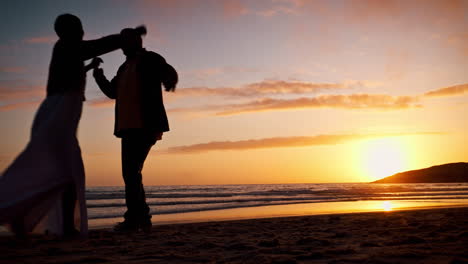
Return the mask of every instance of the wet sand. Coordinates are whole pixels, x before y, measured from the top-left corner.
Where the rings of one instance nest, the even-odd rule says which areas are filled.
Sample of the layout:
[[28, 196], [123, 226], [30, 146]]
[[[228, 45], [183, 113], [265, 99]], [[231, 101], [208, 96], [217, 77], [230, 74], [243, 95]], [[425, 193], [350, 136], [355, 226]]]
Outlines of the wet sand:
[[27, 241], [19, 241], [11, 237], [0, 237], [0, 263], [168, 263], [452, 263], [468, 263], [468, 208], [446, 208], [439, 209], [324, 215], [287, 217], [215, 222], [163, 225], [154, 226], [151, 234], [118, 234], [107, 229], [91, 230], [89, 239], [85, 240], [64, 241], [48, 237], [34, 237]]

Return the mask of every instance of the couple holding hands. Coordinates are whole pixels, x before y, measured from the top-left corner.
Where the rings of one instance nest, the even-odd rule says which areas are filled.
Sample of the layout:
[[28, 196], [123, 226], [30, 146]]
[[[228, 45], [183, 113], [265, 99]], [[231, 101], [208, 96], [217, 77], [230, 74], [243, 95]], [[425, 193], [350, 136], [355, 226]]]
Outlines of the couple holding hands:
[[[0, 224], [5, 224], [18, 236], [24, 236], [31, 232], [50, 233], [66, 237], [86, 237], [88, 229], [85, 190], [85, 175], [81, 152], [76, 134], [82, 111], [87, 71], [93, 70], [93, 75], [99, 87], [106, 96], [115, 100], [115, 122], [114, 135], [121, 138], [122, 173], [125, 184], [125, 194], [127, 209], [124, 215], [124, 221], [114, 227], [115, 231], [124, 232], [151, 231], [151, 217], [150, 210], [146, 202], [141, 172], [146, 158], [151, 148], [169, 128], [162, 97], [162, 84], [166, 91], [174, 91], [178, 80], [177, 71], [158, 54], [144, 49], [142, 43], [142, 36], [146, 34], [145, 26], [123, 29], [120, 33], [93, 40], [83, 41], [84, 33], [80, 19], [72, 14], [64, 14], [57, 17], [54, 27], [59, 39], [54, 47], [49, 70], [46, 98], [41, 104], [34, 118], [29, 142], [23, 151], [4, 172], [0, 179]], [[121, 48], [126, 58], [113, 79], [108, 81], [99, 65], [102, 61], [98, 56]], [[92, 59], [91, 63], [85, 66], [84, 61]]]

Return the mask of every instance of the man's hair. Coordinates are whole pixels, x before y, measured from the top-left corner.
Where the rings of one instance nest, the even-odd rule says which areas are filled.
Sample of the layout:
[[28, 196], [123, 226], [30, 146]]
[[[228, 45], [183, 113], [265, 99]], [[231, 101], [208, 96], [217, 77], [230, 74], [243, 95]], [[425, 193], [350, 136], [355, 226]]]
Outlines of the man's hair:
[[124, 36], [127, 36], [136, 37], [141, 39], [141, 34], [136, 30], [132, 28], [123, 28], [125, 29], [121, 30], [120, 34]]
[[[131, 28], [124, 28], [120, 33], [122, 40], [130, 40], [133, 45], [137, 45], [138, 47], [142, 47], [143, 43], [142, 37], [138, 30]], [[123, 49], [125, 48], [123, 47], [122, 47]]]
[[56, 33], [59, 37], [60, 38], [65, 38], [69, 35], [75, 33], [71, 31], [73, 31], [77, 29], [81, 29], [82, 25], [80, 20], [78, 17], [71, 14], [62, 14], [57, 17], [54, 24], [54, 28]]

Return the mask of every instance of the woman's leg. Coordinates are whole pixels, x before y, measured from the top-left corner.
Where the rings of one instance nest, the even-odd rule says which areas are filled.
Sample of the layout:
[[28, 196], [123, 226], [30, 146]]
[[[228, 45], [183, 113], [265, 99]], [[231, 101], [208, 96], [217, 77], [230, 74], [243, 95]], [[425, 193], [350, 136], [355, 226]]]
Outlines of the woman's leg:
[[63, 194], [62, 197], [62, 202], [63, 222], [64, 234], [67, 235], [72, 235], [78, 231], [75, 229], [74, 220], [74, 216], [76, 200], [77, 199], [75, 185], [73, 184], [69, 184], [65, 189]]

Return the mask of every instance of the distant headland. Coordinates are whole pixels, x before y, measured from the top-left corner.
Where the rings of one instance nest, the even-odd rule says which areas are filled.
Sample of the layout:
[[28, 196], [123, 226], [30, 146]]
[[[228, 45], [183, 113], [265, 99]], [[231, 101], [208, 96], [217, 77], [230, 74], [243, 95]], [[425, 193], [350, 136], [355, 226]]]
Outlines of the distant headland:
[[464, 162], [457, 163], [453, 163], [445, 164], [417, 170], [413, 170], [399, 173], [393, 175], [373, 182], [374, 183], [449, 183], [464, 182], [468, 182], [468, 163]]

